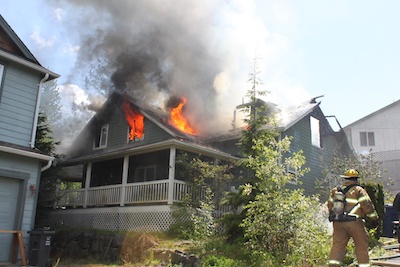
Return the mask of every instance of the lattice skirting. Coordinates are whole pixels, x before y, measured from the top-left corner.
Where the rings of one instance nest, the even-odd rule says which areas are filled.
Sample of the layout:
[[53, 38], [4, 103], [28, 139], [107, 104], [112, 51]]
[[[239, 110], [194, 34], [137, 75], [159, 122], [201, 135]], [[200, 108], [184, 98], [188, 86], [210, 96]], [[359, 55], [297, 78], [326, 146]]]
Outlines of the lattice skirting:
[[90, 229], [115, 230], [136, 231], [142, 232], [145, 231], [157, 232], [166, 231], [175, 220], [172, 216], [171, 207], [167, 205], [162, 205], [158, 206], [132, 207], [113, 207], [95, 208], [60, 210], [55, 210], [51, 215], [49, 219], [51, 225], [59, 225], [61, 224], [67, 227], [74, 227]]

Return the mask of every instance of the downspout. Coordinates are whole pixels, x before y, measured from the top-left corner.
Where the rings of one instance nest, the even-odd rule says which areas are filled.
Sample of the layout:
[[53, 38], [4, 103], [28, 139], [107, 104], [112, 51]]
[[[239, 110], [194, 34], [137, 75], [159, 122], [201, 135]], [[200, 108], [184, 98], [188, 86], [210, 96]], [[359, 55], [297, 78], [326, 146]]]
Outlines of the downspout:
[[38, 117], [40, 105], [41, 94], [42, 84], [48, 79], [49, 75], [50, 74], [46, 73], [43, 79], [40, 81], [38, 91], [38, 96], [36, 101], [36, 105], [34, 117], [34, 124], [33, 124], [31, 137], [30, 146], [32, 148], [36, 147], [35, 146], [36, 130], [38, 121]]
[[[34, 123], [32, 129], [31, 139], [30, 143], [30, 147], [33, 148], [35, 147], [35, 141], [37, 128], [39, 111], [40, 107], [41, 95], [42, 86], [45, 81], [49, 78], [49, 74], [47, 72], [45, 75], [41, 80], [38, 86], [38, 94], [37, 98], [36, 103], [34, 118]], [[53, 160], [49, 160], [46, 165], [41, 168], [41, 172], [42, 172], [50, 168], [52, 164]]]
[[43, 172], [51, 167], [52, 165], [53, 160], [48, 160], [47, 164], [41, 168], [41, 172]]

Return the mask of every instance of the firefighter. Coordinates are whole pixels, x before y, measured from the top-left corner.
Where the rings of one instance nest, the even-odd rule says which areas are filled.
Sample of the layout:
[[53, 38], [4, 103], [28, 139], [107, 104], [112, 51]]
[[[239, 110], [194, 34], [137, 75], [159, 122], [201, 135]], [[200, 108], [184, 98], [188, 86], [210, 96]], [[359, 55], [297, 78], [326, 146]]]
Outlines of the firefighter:
[[358, 184], [359, 172], [354, 169], [350, 169], [340, 176], [345, 179], [342, 185], [332, 189], [328, 202], [329, 216], [329, 220], [333, 222], [333, 241], [330, 254], [329, 266], [334, 267], [341, 266], [344, 257], [346, 252], [346, 247], [350, 238], [354, 240], [356, 255], [359, 267], [365, 267], [370, 266], [368, 250], [368, 236], [364, 224], [364, 218], [369, 217], [377, 227], [379, 220], [378, 215], [372, 202], [366, 190]]

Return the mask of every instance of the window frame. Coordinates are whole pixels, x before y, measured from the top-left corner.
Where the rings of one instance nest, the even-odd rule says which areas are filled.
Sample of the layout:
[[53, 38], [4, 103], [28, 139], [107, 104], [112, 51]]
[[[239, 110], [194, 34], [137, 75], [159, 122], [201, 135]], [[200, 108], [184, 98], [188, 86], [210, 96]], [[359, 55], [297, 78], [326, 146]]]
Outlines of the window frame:
[[130, 132], [131, 128], [128, 123], [127, 132], [127, 143], [132, 143], [142, 141], [143, 141], [145, 136], [144, 132], [141, 138], [134, 137], [134, 139], [130, 140], [132, 139], [129, 139]]
[[298, 185], [299, 184], [298, 181], [298, 177], [299, 179], [298, 175], [297, 170], [291, 167], [290, 164], [287, 164], [286, 167], [286, 172], [292, 176], [294, 177], [294, 179], [289, 181], [290, 184]]
[[321, 148], [322, 147], [321, 138], [320, 124], [320, 120], [312, 116], [310, 116], [310, 126], [311, 142], [312, 146]]
[[360, 131], [359, 134], [360, 142], [360, 146], [362, 147], [366, 147], [375, 146], [376, 142], [375, 141], [375, 136], [374, 132], [362, 131]]
[[[94, 150], [98, 149], [102, 149], [107, 147], [108, 143], [109, 128], [109, 124], [106, 124], [101, 126], [98, 136], [96, 136], [94, 141], [93, 142], [93, 148]], [[105, 129], [105, 133], [104, 135], [104, 131]], [[96, 145], [97, 144], [99, 145]]]

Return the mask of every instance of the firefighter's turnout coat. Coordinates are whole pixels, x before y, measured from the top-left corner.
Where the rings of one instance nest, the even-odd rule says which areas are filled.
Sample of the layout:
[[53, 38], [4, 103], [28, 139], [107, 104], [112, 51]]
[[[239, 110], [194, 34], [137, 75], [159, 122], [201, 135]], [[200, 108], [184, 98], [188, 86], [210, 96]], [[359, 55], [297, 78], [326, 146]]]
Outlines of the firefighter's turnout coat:
[[[379, 219], [373, 204], [368, 194], [365, 189], [357, 184], [357, 180], [347, 179], [340, 187], [344, 189], [349, 186], [353, 186], [346, 193], [346, 201], [345, 210], [349, 217], [349, 220], [333, 221], [333, 241], [330, 256], [329, 266], [341, 266], [341, 264], [346, 252], [346, 246], [351, 236], [355, 244], [357, 260], [360, 267], [366, 267], [370, 266], [369, 262], [368, 247], [368, 236], [364, 226], [364, 218], [368, 217], [374, 220]], [[336, 187], [332, 189], [327, 206], [331, 215], [335, 197], [335, 193], [339, 189]]]

